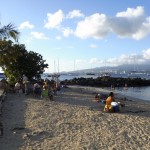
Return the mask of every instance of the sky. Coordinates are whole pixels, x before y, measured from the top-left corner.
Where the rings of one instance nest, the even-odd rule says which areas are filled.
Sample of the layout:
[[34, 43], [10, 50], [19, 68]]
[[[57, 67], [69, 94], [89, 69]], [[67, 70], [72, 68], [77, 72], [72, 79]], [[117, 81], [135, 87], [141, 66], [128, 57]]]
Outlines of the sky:
[[123, 64], [150, 64], [150, 8], [149, 10], [150, 0], [127, 0], [123, 1], [119, 0], [42, 0], [0, 0], [0, 27], [12, 23], [16, 26], [16, 29], [20, 32], [19, 43], [24, 44], [27, 50], [36, 52], [42, 55], [44, 60], [50, 65], [46, 72], [74, 71], [84, 69], [89, 69], [104, 66], [115, 66]]

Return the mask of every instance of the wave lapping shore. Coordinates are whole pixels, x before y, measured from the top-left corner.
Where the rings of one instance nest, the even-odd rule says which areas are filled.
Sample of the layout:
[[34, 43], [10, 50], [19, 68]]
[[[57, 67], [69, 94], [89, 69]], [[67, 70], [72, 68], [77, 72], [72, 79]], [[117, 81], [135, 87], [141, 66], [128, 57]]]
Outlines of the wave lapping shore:
[[38, 98], [34, 98], [31, 96], [8, 94], [7, 100], [5, 102], [3, 110], [3, 114], [2, 119], [4, 123], [4, 135], [0, 139], [0, 149], [3, 150], [28, 150], [32, 149], [53, 150], [98, 150], [100, 149], [105, 150], [109, 150], [138, 149], [145, 150], [150, 149], [150, 133], [149, 135], [150, 127], [150, 109], [150, 103], [145, 101], [135, 101], [135, 99], [125, 99], [120, 95], [116, 94], [116, 101], [121, 101], [125, 103], [125, 107], [120, 108], [120, 112], [116, 113], [103, 113], [104, 104], [100, 103], [93, 102], [94, 97], [97, 92], [107, 95], [110, 92], [101, 88], [96, 92], [94, 88], [74, 86], [69, 86], [71, 87], [65, 88], [65, 92], [53, 97], [55, 101], [48, 101]]

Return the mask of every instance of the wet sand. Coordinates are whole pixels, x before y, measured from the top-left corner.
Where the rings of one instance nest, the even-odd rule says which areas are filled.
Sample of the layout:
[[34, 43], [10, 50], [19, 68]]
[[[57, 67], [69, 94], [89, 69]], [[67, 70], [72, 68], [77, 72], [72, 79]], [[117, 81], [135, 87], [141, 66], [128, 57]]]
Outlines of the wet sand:
[[[116, 101], [121, 101], [125, 103], [125, 107], [120, 107], [120, 112], [116, 113], [103, 113], [104, 104], [100, 103], [93, 102], [95, 94], [97, 91], [93, 88], [85, 87], [71, 86], [65, 89], [65, 93], [54, 96], [55, 101], [47, 101], [40, 98], [33, 98], [33, 96], [29, 96], [12, 94], [8, 94], [7, 98], [4, 103], [3, 112], [1, 118], [4, 128], [4, 135], [0, 139], [0, 150], [47, 150], [125, 150], [123, 149], [132, 150], [146, 150], [150, 149], [150, 103], [145, 101], [137, 101], [133, 98], [127, 98], [125, 102], [123, 96], [116, 94]], [[99, 92], [105, 95], [108, 94], [109, 91], [103, 89], [99, 89], [98, 93]]]

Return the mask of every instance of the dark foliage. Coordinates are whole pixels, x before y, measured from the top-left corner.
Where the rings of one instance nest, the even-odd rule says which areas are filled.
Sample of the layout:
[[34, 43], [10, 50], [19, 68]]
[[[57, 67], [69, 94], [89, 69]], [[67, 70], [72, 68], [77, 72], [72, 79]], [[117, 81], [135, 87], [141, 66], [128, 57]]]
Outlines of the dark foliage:
[[9, 41], [4, 40], [0, 40], [0, 68], [1, 66], [6, 76], [9, 80], [9, 82], [15, 83], [18, 80], [22, 80], [22, 77], [24, 73], [29, 79], [36, 78], [40, 78], [40, 76], [44, 71], [44, 69], [48, 67], [48, 64], [45, 63], [45, 61], [41, 55], [35, 52], [31, 51], [27, 51], [24, 45], [22, 44], [13, 44], [13, 42], [9, 40]]

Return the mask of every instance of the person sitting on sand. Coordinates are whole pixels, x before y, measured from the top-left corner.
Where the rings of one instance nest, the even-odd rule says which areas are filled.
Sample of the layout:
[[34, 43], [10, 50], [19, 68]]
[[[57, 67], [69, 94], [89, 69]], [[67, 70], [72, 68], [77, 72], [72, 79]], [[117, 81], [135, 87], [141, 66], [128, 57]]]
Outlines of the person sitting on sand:
[[93, 100], [99, 103], [101, 100], [101, 94], [96, 94], [95, 96], [95, 100]]
[[113, 111], [113, 107], [112, 107], [111, 103], [114, 102], [114, 93], [112, 92], [110, 92], [107, 99], [106, 98], [106, 103], [104, 108], [104, 112], [112, 112]]

